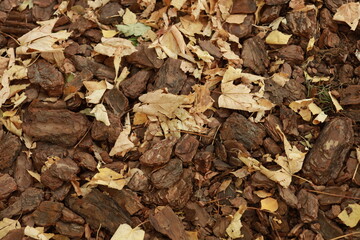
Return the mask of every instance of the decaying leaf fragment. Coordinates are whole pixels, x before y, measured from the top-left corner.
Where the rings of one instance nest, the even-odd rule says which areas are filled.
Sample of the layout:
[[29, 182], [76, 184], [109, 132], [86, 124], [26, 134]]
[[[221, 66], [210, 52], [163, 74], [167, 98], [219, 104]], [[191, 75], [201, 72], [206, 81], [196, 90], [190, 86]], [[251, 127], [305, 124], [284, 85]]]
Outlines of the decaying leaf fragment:
[[231, 239], [235, 239], [238, 238], [243, 237], [243, 234], [241, 232], [242, 225], [241, 218], [247, 207], [246, 204], [242, 204], [234, 215], [232, 220], [228, 227], [226, 228], [226, 232]]
[[283, 142], [286, 156], [281, 156], [277, 155], [275, 161], [282, 168], [275, 171], [270, 170], [265, 167], [257, 160], [251, 157], [245, 157], [240, 154], [238, 155], [239, 159], [247, 165], [251, 169], [259, 171], [272, 180], [278, 183], [286, 189], [290, 184], [292, 179], [292, 175], [301, 170], [306, 155], [306, 151], [305, 153], [298, 150], [296, 146], [292, 146], [288, 141], [285, 135], [281, 130], [279, 126], [277, 126], [277, 130], [281, 137]]
[[105, 106], [102, 104], [97, 104], [91, 111], [90, 113], [94, 114], [97, 121], [103, 122], [106, 126], [110, 126], [110, 122], [108, 116]]
[[[206, 88], [193, 86], [195, 87], [195, 93], [188, 95], [176, 95], [168, 93], [166, 89], [161, 89], [147, 93], [139, 97], [141, 103], [135, 104], [133, 111], [137, 113], [139, 112], [147, 115], [149, 119], [159, 121], [163, 130], [165, 135], [172, 135], [179, 138], [180, 136], [180, 130], [198, 132], [202, 133], [206, 130], [203, 126], [206, 122], [207, 118], [201, 113], [212, 106], [212, 99], [208, 97], [210, 92], [207, 92]], [[203, 97], [203, 99], [199, 98]]]
[[132, 141], [130, 141], [129, 137], [131, 130], [130, 116], [128, 113], [125, 119], [125, 124], [123, 128], [123, 130], [119, 135], [116, 141], [114, 146], [111, 150], [109, 154], [111, 156], [117, 155], [122, 156], [123, 156], [132, 149], [133, 149], [135, 145], [134, 144]]
[[44, 233], [44, 227], [39, 227], [33, 228], [35, 227], [26, 226], [24, 230], [24, 235], [27, 236], [28, 236], [34, 239], [41, 240], [48, 240], [52, 238], [55, 234], [49, 233]]
[[339, 219], [343, 221], [343, 223], [352, 228], [356, 226], [360, 220], [360, 205], [356, 203], [352, 204], [349, 204], [338, 216]]
[[[230, 66], [225, 73], [222, 80], [221, 86], [222, 94], [218, 100], [219, 107], [227, 108], [231, 109], [242, 110], [253, 112], [264, 111], [272, 109], [275, 105], [269, 100], [264, 97], [265, 87], [264, 81], [264, 77], [259, 76], [246, 73], [242, 73], [242, 69], [235, 69]], [[256, 92], [252, 92], [253, 84], [257, 85], [261, 88]], [[234, 81], [241, 78], [242, 83], [235, 86]]]
[[346, 23], [350, 26], [352, 31], [355, 31], [358, 25], [360, 18], [360, 3], [358, 2], [349, 2], [351, 3], [346, 3], [342, 5], [338, 8], [336, 13], [333, 17], [333, 19], [337, 21], [341, 21]]
[[91, 185], [103, 185], [116, 189], [121, 190], [128, 182], [127, 178], [122, 174], [108, 168], [99, 168], [99, 173], [95, 174], [91, 180], [86, 184]]
[[145, 235], [145, 231], [144, 231], [139, 227], [132, 228], [127, 224], [121, 224], [116, 231], [110, 240], [143, 240]]
[[19, 221], [7, 218], [5, 218], [0, 221], [0, 239], [2, 239], [4, 237], [12, 230], [21, 228], [20, 222]]
[[313, 121], [313, 124], [318, 124], [323, 122], [326, 120], [327, 116], [321, 109], [321, 108], [316, 105], [313, 101], [313, 99], [304, 99], [302, 100], [298, 100], [290, 103], [289, 106], [292, 110], [300, 114], [302, 118], [306, 121], [310, 121], [312, 117], [312, 115], [317, 115]]

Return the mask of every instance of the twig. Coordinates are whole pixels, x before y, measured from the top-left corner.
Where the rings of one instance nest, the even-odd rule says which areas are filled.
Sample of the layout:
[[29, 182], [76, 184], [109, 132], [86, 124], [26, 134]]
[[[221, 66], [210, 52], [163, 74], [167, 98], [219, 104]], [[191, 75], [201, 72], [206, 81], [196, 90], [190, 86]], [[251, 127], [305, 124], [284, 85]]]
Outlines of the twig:
[[316, 190], [304, 189], [310, 192], [318, 193], [320, 194], [332, 196], [336, 197], [345, 198], [349, 199], [360, 200], [360, 198], [356, 197], [347, 196], [343, 195], [341, 195], [330, 193], [319, 191]]
[[358, 231], [359, 232], [353, 232], [348, 234], [342, 235], [328, 240], [336, 240], [350, 236], [359, 234], [360, 236], [360, 232]]

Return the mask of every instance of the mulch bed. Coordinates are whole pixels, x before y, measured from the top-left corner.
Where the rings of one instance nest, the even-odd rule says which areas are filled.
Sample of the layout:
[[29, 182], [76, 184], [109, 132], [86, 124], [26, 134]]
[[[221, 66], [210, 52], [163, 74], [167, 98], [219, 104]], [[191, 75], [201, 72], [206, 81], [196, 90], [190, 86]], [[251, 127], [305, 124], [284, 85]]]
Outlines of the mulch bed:
[[[293, 0], [146, 1], [124, 0], [119, 1], [55, 0], [2, 0], [0, 4], [0, 72], [2, 76], [0, 92], [0, 238], [6, 240], [43, 239], [149, 240], [283, 239], [317, 240], [360, 239], [360, 207], [360, 138], [358, 124], [360, 120], [360, 29], [358, 25], [360, 4], [342, 0], [307, 1]], [[351, 7], [353, 11], [341, 16], [341, 8]]]

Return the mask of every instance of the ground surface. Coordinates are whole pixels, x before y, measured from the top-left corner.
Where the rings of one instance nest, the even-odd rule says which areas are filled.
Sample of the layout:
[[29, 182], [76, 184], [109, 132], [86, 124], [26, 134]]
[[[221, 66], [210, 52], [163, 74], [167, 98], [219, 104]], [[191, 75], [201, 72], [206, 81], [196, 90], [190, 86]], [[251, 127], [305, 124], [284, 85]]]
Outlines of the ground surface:
[[343, 0], [232, 0], [166, 0], [162, 1], [144, 0], [88, 0], [1, 0], [0, 5], [0, 74], [1, 78], [0, 99], [1, 114], [0, 149], [0, 238], [8, 240], [35, 239], [110, 239], [114, 240], [165, 239], [207, 239], [300, 239], [360, 239], [360, 167], [359, 131], [357, 124], [360, 120], [360, 46], [359, 29], [360, 4]]

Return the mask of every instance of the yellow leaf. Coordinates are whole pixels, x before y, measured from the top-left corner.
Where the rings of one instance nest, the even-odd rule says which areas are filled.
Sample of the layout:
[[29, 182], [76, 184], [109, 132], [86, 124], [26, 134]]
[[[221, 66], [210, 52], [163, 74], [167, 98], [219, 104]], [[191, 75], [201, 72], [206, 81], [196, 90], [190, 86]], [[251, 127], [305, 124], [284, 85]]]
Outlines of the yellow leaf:
[[339, 219], [343, 221], [343, 223], [352, 228], [356, 226], [360, 220], [360, 205], [356, 203], [352, 204], [349, 204], [338, 216]]
[[358, 25], [360, 18], [360, 3], [358, 2], [349, 2], [351, 3], [346, 3], [340, 6], [337, 10], [337, 11], [333, 17], [333, 19], [337, 21], [341, 21], [346, 23], [350, 26], [352, 31], [355, 31]]
[[254, 191], [254, 195], [255, 193], [258, 197], [262, 198], [266, 198], [272, 196], [272, 193], [264, 191], [265, 190], [257, 190], [259, 191]]
[[98, 173], [94, 175], [92, 179], [88, 182], [88, 185], [104, 185], [115, 189], [122, 190], [124, 186], [128, 183], [129, 179], [128, 179], [120, 173], [118, 173], [108, 168], [100, 168]]
[[121, 224], [113, 235], [110, 240], [143, 240], [145, 235], [145, 231], [144, 231], [138, 227], [132, 228], [127, 224]]
[[307, 46], [307, 51], [308, 51], [312, 50], [315, 42], [315, 38], [314, 37], [310, 38], [310, 39]]
[[243, 235], [241, 232], [242, 225], [241, 218], [246, 209], [247, 208], [245, 204], [242, 204], [234, 215], [231, 222], [227, 228], [226, 227], [226, 232], [229, 236], [229, 237], [234, 239], [237, 238], [243, 237]]
[[131, 10], [130, 11], [128, 7], [125, 11], [125, 14], [123, 16], [123, 23], [127, 25], [132, 24], [133, 24], [137, 23], [137, 19], [136, 14], [134, 14]]
[[271, 212], [275, 212], [278, 208], [279, 207], [278, 204], [277, 200], [273, 198], [269, 197], [264, 199], [263, 199], [260, 201], [261, 205], [261, 209], [263, 210], [267, 210]]
[[118, 32], [114, 30], [102, 30], [103, 37], [107, 38], [111, 38], [115, 36], [117, 33], [118, 35]]
[[292, 35], [285, 34], [277, 30], [274, 30], [266, 37], [265, 42], [268, 44], [279, 45], [283, 45], [287, 44]]
[[20, 222], [16, 220], [14, 220], [7, 218], [3, 218], [0, 222], [0, 239], [1, 239], [6, 236], [9, 232], [15, 229], [20, 229], [21, 227]]

